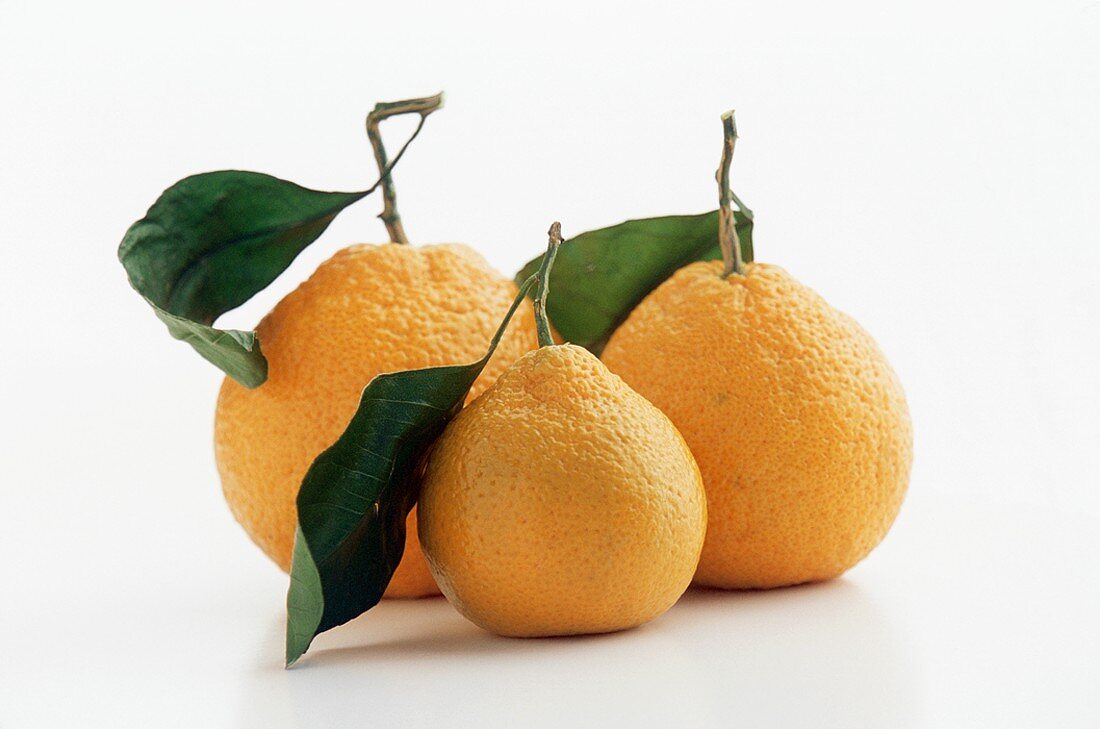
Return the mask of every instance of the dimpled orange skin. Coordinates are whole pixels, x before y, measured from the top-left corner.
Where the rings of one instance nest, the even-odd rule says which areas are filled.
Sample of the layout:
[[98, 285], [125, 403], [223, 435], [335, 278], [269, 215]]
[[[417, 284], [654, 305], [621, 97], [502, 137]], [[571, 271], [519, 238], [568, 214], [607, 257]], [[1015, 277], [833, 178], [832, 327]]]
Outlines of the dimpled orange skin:
[[419, 502], [419, 531], [430, 567], [445, 595], [462, 614], [486, 630], [505, 636], [526, 637], [610, 632], [640, 625], [667, 611], [688, 587], [696, 566], [706, 527], [706, 500], [697, 466], [681, 436], [663, 414], [627, 386], [588, 351], [572, 345], [556, 345], [525, 354], [449, 424], [429, 456]]
[[613, 335], [601, 356], [608, 367], [667, 414], [683, 434], [700, 466], [708, 496], [709, 525], [695, 583], [722, 588], [766, 588], [834, 578], [861, 560], [882, 540], [897, 515], [907, 489], [912, 456], [912, 431], [903, 389], [877, 344], [857, 323], [774, 265], [748, 264], [745, 275], [721, 279], [721, 261], [685, 266], [643, 300]]
[[[298, 288], [283, 299], [256, 329], [269, 364], [269, 379], [260, 387], [250, 391], [227, 377], [218, 398], [215, 428], [216, 460], [231, 511], [257, 545], [285, 571], [290, 568], [296, 524], [296, 495], [311, 461], [339, 437], [357, 407], [362, 390], [374, 376], [384, 372], [472, 362], [483, 356], [491, 339], [518, 291], [514, 283], [501, 277], [474, 250], [462, 245], [411, 246], [389, 245], [355, 245], [339, 251]], [[415, 510], [409, 515], [405, 554], [385, 593], [389, 597], [415, 597], [439, 594], [418, 545]], [[531, 304], [524, 302], [487, 367], [472, 388], [471, 398], [485, 389], [514, 359], [537, 346]]]

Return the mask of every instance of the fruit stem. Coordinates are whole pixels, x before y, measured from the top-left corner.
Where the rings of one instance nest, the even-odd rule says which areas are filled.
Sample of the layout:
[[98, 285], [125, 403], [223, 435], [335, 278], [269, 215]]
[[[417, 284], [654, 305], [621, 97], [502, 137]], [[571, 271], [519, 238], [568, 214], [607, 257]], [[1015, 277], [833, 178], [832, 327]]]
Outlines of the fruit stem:
[[735, 200], [740, 209], [744, 207], [732, 192], [729, 183], [729, 173], [737, 137], [737, 131], [734, 116], [735, 111], [731, 110], [722, 115], [723, 131], [723, 148], [720, 164], [715, 176], [719, 189], [719, 240], [724, 262], [722, 277], [727, 279], [731, 274], [744, 275], [745, 267], [742, 255], [740, 240], [736, 227], [736, 220], [731, 207], [731, 198]]
[[546, 309], [546, 303], [550, 285], [549, 277], [552, 266], [560, 245], [563, 241], [561, 235], [561, 226], [559, 222], [553, 222], [548, 232], [549, 239], [547, 252], [544, 256], [537, 275], [538, 280], [534, 302], [534, 312], [539, 345], [541, 347], [554, 345], [553, 338]]
[[[396, 205], [396, 195], [391, 173], [393, 167], [400, 159], [412, 141], [416, 138], [430, 114], [442, 107], [444, 94], [440, 93], [436, 95], [392, 102], [379, 102], [366, 117], [366, 129], [380, 175], [380, 181], [383, 189], [384, 209], [378, 216], [385, 225], [391, 242], [405, 245], [409, 244]], [[418, 125], [392, 162], [388, 160], [381, 136], [379, 126], [382, 121], [391, 117], [415, 112], [420, 117]]]

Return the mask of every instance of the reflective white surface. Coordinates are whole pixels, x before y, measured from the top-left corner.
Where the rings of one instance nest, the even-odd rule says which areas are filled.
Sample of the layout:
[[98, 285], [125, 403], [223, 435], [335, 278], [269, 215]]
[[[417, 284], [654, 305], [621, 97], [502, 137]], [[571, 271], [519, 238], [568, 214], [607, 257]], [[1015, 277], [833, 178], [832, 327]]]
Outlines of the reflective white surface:
[[[1084, 0], [771, 3], [756, 2], [344, 3], [319, 0], [287, 9], [218, 0], [194, 0], [171, 7], [145, 2], [0, 3], [0, 728], [512, 726], [1100, 727], [1100, 480], [1100, 250], [1096, 210], [1100, 194], [1100, 4]], [[757, 212], [756, 256], [784, 267], [867, 327], [888, 355], [909, 395], [916, 441], [912, 489], [895, 528], [872, 557], [835, 583], [762, 593], [691, 592], [671, 612], [642, 629], [604, 637], [532, 641], [496, 639], [464, 621], [442, 600], [388, 603], [322, 638], [293, 671], [281, 667], [286, 578], [249, 543], [224, 506], [213, 464], [211, 422], [220, 375], [165, 330], [127, 285], [114, 251], [123, 232], [170, 182], [197, 171], [226, 168], [262, 170], [321, 189], [361, 189], [374, 175], [361, 120], [374, 101], [431, 93], [443, 88], [449, 98], [396, 171], [401, 213], [413, 241], [468, 241], [507, 275], [543, 249], [548, 222], [560, 218], [568, 235], [632, 218], [713, 208], [722, 111], [735, 105], [742, 136], [732, 170], [735, 189]], [[351, 208], [268, 289], [224, 320], [247, 328], [340, 246], [385, 237], [372, 197]], [[398, 121], [384, 133], [395, 141], [410, 125]]]
[[639, 629], [605, 636], [535, 640], [499, 639], [466, 622], [442, 599], [386, 602], [355, 621], [321, 636], [295, 669], [282, 669], [284, 577], [257, 554], [228, 558], [155, 541], [166, 566], [107, 567], [104, 575], [76, 575], [73, 591], [37, 584], [6, 596], [5, 660], [0, 665], [2, 726], [69, 726], [353, 727], [375, 722], [390, 726], [727, 726], [733, 724], [811, 727], [1088, 726], [1100, 715], [1100, 696], [1094, 691], [1100, 639], [1094, 620], [1100, 599], [1096, 580], [1081, 581], [1078, 561], [1094, 558], [1098, 545], [1092, 519], [1044, 510], [995, 510], [915, 494], [883, 548], [840, 581], [781, 590], [743, 593], [691, 590], [668, 614]]

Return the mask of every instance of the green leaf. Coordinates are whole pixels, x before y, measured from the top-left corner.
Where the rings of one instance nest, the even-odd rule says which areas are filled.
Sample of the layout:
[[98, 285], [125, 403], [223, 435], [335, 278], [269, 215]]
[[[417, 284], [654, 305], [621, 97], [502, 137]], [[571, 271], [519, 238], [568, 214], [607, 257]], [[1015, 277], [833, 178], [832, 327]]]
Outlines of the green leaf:
[[533, 276], [524, 283], [483, 358], [471, 364], [388, 373], [377, 376], [365, 388], [357, 410], [341, 437], [315, 460], [303, 480], [297, 500], [299, 525], [296, 537], [287, 602], [286, 662], [289, 667], [304, 653], [316, 635], [351, 620], [378, 603], [404, 552], [406, 518], [417, 498], [423, 457], [450, 419], [460, 410], [470, 388], [492, 355], [510, 319], [535, 281]]
[[319, 237], [341, 210], [370, 192], [319, 192], [264, 174], [242, 171], [221, 171], [189, 176], [165, 190], [143, 218], [130, 226], [117, 252], [134, 289], [144, 297], [175, 338], [188, 342], [201, 355], [243, 385], [254, 388], [265, 382], [268, 366], [254, 331], [220, 330], [211, 326], [219, 315], [244, 303], [283, 272], [303, 249]]
[[[628, 221], [617, 225], [580, 234], [561, 244], [549, 283], [554, 295], [548, 303], [548, 312], [553, 325], [565, 340], [583, 346], [598, 355], [611, 334], [641, 300], [679, 268], [696, 261], [721, 259], [718, 237], [718, 212], [712, 212], [690, 216], [670, 216]], [[752, 219], [747, 212], [734, 211], [744, 261], [753, 261]], [[516, 275], [517, 282], [524, 280], [538, 269], [542, 260], [542, 255], [526, 264]]]

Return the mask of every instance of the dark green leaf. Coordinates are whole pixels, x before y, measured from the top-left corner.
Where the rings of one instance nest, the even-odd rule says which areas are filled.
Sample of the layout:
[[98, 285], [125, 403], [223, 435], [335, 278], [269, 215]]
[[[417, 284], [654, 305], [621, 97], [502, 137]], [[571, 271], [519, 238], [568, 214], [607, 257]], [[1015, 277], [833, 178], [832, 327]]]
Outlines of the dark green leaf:
[[[554, 326], [563, 338], [599, 354], [610, 335], [644, 297], [678, 269], [694, 261], [720, 259], [717, 211], [692, 216], [672, 216], [628, 221], [618, 225], [580, 234], [561, 244], [552, 272], [550, 286], [554, 294], [548, 303], [548, 313]], [[737, 210], [735, 215], [744, 261], [752, 261], [752, 219]], [[537, 270], [542, 260], [542, 255], [526, 264], [515, 277], [518, 282], [524, 280]]]
[[416, 501], [423, 456], [448, 422], [455, 415], [495, 349], [506, 326], [535, 279], [526, 280], [483, 358], [471, 364], [388, 373], [375, 377], [364, 390], [357, 410], [341, 437], [314, 461], [303, 481], [297, 500], [299, 523], [292, 564], [287, 603], [286, 661], [289, 667], [307, 650], [314, 636], [357, 617], [378, 603], [404, 552], [406, 517]]
[[146, 300], [174, 337], [188, 342], [205, 358], [245, 386], [255, 387], [266, 381], [267, 365], [254, 331], [219, 330], [210, 325], [223, 313], [240, 305], [269, 284], [290, 265], [294, 258], [323, 232], [339, 212], [369, 192], [325, 192], [308, 189], [268, 175], [242, 171], [220, 171], [187, 177], [165, 191], [142, 219], [130, 226], [117, 252], [132, 285]]

